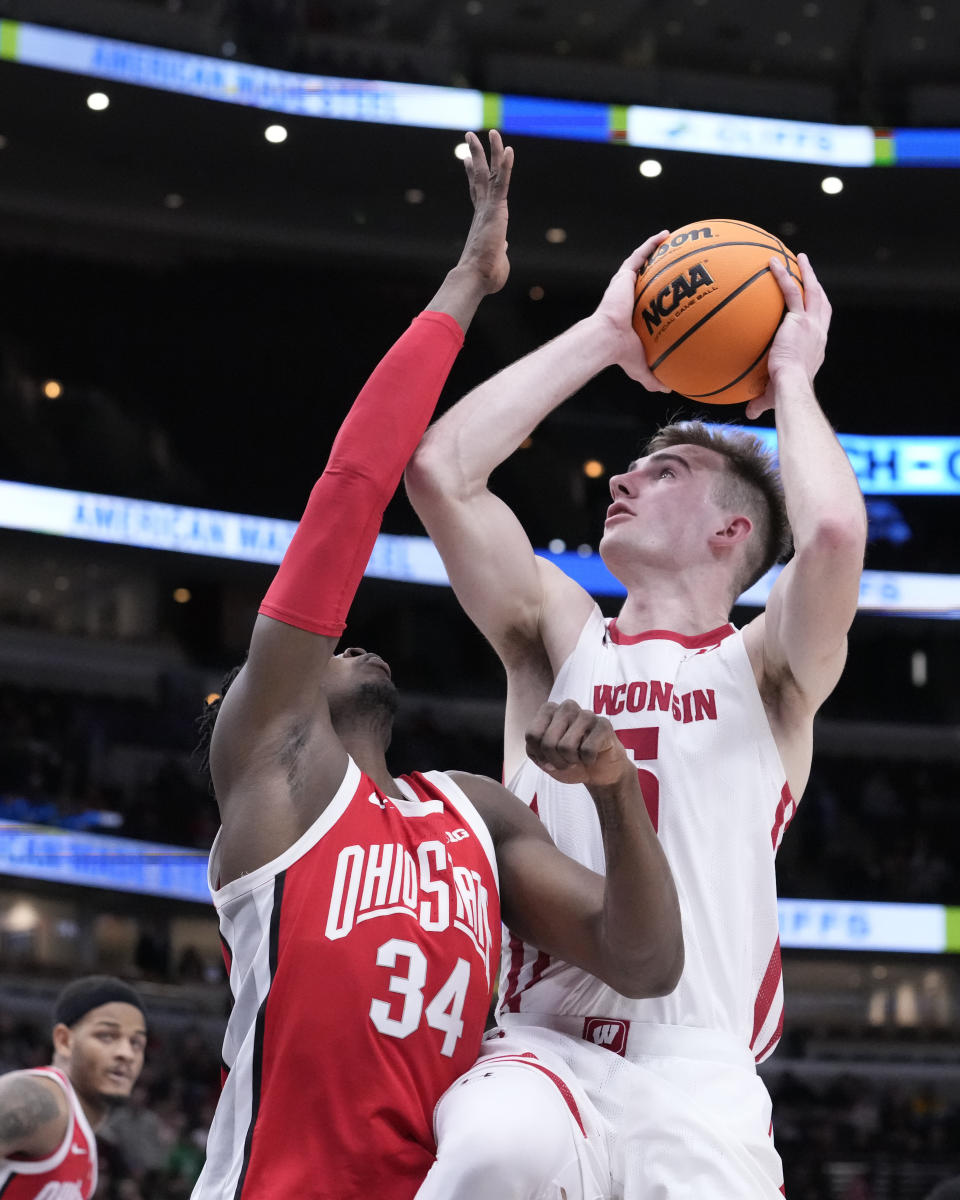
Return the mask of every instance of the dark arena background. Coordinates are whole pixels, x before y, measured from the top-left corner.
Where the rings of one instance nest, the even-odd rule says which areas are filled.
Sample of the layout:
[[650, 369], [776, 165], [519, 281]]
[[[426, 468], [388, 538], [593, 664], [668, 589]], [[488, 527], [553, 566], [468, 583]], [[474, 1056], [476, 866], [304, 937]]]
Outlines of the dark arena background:
[[[257, 605], [347, 407], [384, 350], [428, 300], [458, 252], [470, 213], [457, 147], [465, 129], [498, 124], [515, 151], [508, 285], [477, 316], [440, 407], [591, 310], [619, 262], [650, 232], [716, 216], [753, 221], [809, 255], [835, 306], [831, 340], [817, 390], [867, 493], [871, 531], [863, 596], [844, 677], [817, 720], [813, 777], [778, 859], [786, 997], [785, 1038], [764, 1067], [790, 1200], [919, 1200], [960, 1169], [960, 537], [960, 428], [956, 363], [960, 284], [960, 9], [944, 0], [675, 0], [674, 4], [480, 0], [1, 0], [0, 37], [0, 1071], [48, 1061], [49, 1002], [71, 975], [102, 970], [136, 981], [150, 1004], [153, 1043], [132, 1105], [112, 1118], [101, 1138], [103, 1200], [177, 1200], [190, 1194], [218, 1093], [220, 1041], [228, 998], [213, 910], [202, 890], [203, 862], [218, 820], [191, 753], [202, 699], [244, 652]], [[375, 649], [390, 662], [403, 694], [391, 765], [467, 768], [498, 776], [503, 682], [497, 662], [441, 583], [423, 583], [421, 528], [402, 494], [388, 509], [375, 575], [363, 583], [344, 642]], [[741, 422], [743, 410], [697, 409], [608, 371], [557, 411], [493, 478], [534, 537], [574, 570], [593, 571], [609, 482], [658, 424], [680, 413]], [[396, 83], [453, 91], [401, 94]]]

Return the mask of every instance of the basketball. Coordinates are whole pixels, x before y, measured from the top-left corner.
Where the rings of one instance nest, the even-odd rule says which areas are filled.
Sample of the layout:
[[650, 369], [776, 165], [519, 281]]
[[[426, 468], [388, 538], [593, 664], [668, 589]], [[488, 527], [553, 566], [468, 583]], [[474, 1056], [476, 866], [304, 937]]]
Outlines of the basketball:
[[648, 364], [657, 379], [682, 396], [708, 404], [744, 403], [763, 393], [767, 383], [767, 353], [786, 310], [782, 292], [768, 265], [772, 255], [781, 256], [788, 270], [802, 287], [797, 259], [778, 237], [750, 223], [726, 219], [710, 219], [683, 225], [659, 246], [638, 276], [632, 323], [644, 346]]

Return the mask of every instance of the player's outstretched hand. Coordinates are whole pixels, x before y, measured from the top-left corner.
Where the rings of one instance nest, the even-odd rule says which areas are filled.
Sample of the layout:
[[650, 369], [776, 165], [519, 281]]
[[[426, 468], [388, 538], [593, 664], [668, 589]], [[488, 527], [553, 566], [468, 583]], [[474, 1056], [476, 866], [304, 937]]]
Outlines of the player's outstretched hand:
[[479, 138], [473, 132], [465, 135], [471, 153], [464, 161], [475, 214], [458, 264], [476, 272], [484, 293], [490, 294], [499, 291], [506, 282], [510, 269], [507, 255], [508, 193], [514, 158], [513, 147], [504, 147], [499, 131], [491, 130], [489, 134], [490, 155], [489, 164]]
[[632, 252], [613, 276], [596, 310], [596, 316], [606, 320], [618, 333], [617, 353], [614, 360], [630, 377], [639, 382], [649, 391], [666, 392], [671, 390], [654, 377], [648, 366], [642, 344], [632, 325], [637, 275], [659, 245], [670, 235], [664, 230], [650, 237]]
[[564, 783], [583, 783], [590, 787], [604, 787], [616, 784], [636, 773], [609, 720], [582, 708], [571, 699], [558, 704], [547, 702], [540, 708], [526, 734], [526, 753], [538, 766], [554, 778]]
[[771, 258], [770, 269], [781, 289], [787, 309], [770, 349], [768, 357], [769, 384], [764, 394], [751, 401], [746, 408], [746, 417], [755, 418], [775, 406], [778, 387], [792, 376], [805, 379], [811, 386], [815, 375], [824, 360], [827, 337], [832, 310], [830, 303], [805, 254], [799, 253], [798, 258], [803, 286], [802, 290], [780, 258]]

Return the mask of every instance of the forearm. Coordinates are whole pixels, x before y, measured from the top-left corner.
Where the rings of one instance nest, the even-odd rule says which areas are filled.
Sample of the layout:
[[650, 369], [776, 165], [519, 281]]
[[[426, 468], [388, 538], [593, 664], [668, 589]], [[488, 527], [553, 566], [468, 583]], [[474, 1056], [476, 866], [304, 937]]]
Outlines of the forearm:
[[455, 320], [465, 334], [482, 300], [488, 293], [486, 282], [481, 273], [468, 264], [459, 263], [447, 275], [440, 288], [426, 307], [426, 311], [446, 314]]
[[678, 982], [683, 965], [683, 944], [678, 896], [670, 869], [647, 813], [635, 769], [631, 766], [619, 784], [602, 786], [588, 785], [600, 820], [606, 860], [606, 871], [603, 905], [598, 931], [603, 949], [618, 977], [618, 991], [640, 997], [670, 993]]
[[405, 464], [422, 435], [463, 340], [462, 330], [448, 315], [421, 314], [382, 359], [357, 398], [334, 443], [326, 468], [313, 490], [297, 530], [259, 612], [316, 634], [336, 637], [343, 629], [348, 609], [374, 545], [384, 510], [399, 483]]
[[817, 400], [811, 383], [800, 371], [793, 375], [784, 375], [777, 380], [775, 408], [780, 470], [787, 510], [797, 552], [801, 553], [825, 535], [861, 550], [866, 536], [866, 516], [862, 494], [849, 461]]
[[606, 367], [615, 363], [619, 339], [606, 321], [595, 314], [579, 322], [547, 344], [509, 366], [467, 394], [429, 429], [413, 462], [420, 479], [427, 476], [462, 495], [484, 486], [493, 469], [508, 458], [546, 416]]

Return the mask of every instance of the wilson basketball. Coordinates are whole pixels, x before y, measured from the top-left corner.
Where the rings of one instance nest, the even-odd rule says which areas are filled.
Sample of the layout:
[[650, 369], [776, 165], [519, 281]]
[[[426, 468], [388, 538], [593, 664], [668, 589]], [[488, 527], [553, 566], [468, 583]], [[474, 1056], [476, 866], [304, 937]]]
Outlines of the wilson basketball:
[[632, 323], [644, 346], [649, 366], [658, 379], [680, 395], [707, 404], [742, 403], [762, 394], [767, 384], [767, 353], [786, 310], [782, 292], [768, 265], [772, 255], [780, 256], [799, 284], [801, 274], [796, 259], [779, 238], [754, 225], [730, 219], [711, 219], [683, 225], [659, 246], [638, 277]]

